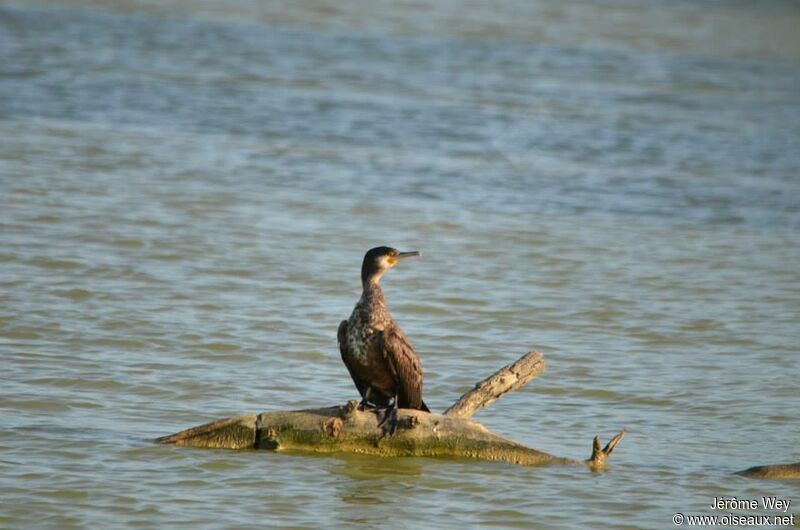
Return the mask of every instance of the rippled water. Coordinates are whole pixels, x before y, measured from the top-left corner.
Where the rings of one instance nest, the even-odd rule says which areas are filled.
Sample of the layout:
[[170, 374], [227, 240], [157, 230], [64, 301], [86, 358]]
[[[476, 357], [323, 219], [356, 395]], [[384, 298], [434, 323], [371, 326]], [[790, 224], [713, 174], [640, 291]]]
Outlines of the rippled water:
[[[0, 527], [377, 527], [670, 527], [673, 512], [704, 513], [715, 496], [800, 498], [797, 483], [760, 483], [729, 474], [755, 464], [797, 461], [800, 316], [800, 11], [795, 3], [581, 2], [502, 2], [490, 8], [473, 2], [275, 3], [170, 0], [157, 3], [134, 1], [17, 2], [0, 7], [0, 359]], [[551, 367], [542, 377], [477, 416], [498, 433], [560, 456], [588, 458], [592, 436], [629, 429], [605, 475], [572, 468], [523, 468], [484, 462], [191, 450], [151, 445], [148, 439], [231, 414], [342, 403], [356, 395], [336, 348], [336, 328], [359, 296], [358, 272], [363, 251], [380, 243], [424, 252], [424, 259], [398, 267], [383, 280], [391, 309], [416, 346], [426, 371], [426, 402], [440, 411], [478, 380], [532, 348], [544, 352]]]

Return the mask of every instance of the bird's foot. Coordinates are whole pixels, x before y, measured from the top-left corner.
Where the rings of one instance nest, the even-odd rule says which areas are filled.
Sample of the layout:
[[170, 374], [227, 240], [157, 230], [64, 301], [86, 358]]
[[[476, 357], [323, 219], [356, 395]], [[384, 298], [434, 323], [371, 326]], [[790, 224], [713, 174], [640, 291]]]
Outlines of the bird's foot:
[[398, 411], [397, 407], [393, 407], [375, 411], [379, 419], [378, 427], [384, 430], [384, 432], [390, 436], [393, 436], [396, 432], [398, 425]]
[[369, 403], [366, 399], [362, 399], [362, 400], [357, 407], [357, 410], [361, 412], [365, 411], [369, 409], [378, 409], [376, 408], [378, 407], [371, 403]]

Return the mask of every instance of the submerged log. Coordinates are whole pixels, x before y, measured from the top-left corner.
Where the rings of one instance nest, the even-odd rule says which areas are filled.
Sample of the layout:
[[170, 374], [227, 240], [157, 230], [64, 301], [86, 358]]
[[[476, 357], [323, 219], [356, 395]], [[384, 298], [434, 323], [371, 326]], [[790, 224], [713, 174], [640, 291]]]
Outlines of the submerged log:
[[359, 411], [355, 400], [344, 405], [315, 409], [251, 414], [220, 420], [157, 439], [157, 443], [209, 448], [292, 450], [321, 453], [348, 452], [386, 456], [432, 456], [461, 457], [505, 461], [513, 464], [531, 466], [554, 465], [584, 465], [594, 470], [603, 470], [608, 457], [625, 434], [622, 430], [601, 450], [599, 437], [594, 437], [592, 457], [582, 461], [559, 457], [513, 442], [492, 432], [481, 424], [469, 419], [477, 409], [489, 405], [505, 393], [519, 389], [546, 368], [540, 353], [531, 352], [476, 385], [442, 415], [407, 409], [397, 410], [395, 433], [387, 433], [387, 422], [381, 423], [383, 413], [373, 410]]
[[799, 463], [756, 466], [738, 472], [735, 474], [742, 476], [759, 479], [800, 479], [800, 461]]

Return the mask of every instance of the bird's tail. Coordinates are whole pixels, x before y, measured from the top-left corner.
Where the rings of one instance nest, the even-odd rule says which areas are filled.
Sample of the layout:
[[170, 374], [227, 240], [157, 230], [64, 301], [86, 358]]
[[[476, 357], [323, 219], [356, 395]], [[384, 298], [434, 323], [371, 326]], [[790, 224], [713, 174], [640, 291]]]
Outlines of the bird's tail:
[[419, 410], [430, 413], [431, 412], [423, 400], [421, 400], [421, 404], [419, 408]]

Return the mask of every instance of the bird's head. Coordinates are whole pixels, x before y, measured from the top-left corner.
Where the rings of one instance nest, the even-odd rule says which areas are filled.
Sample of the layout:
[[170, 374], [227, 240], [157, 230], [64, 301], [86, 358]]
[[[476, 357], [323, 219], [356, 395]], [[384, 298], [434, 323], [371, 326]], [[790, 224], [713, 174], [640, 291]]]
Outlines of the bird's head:
[[407, 258], [420, 256], [422, 254], [418, 251], [402, 252], [390, 247], [381, 246], [371, 249], [366, 253], [363, 261], [361, 274], [362, 280], [362, 284], [365, 286], [371, 283], [378, 283], [385, 272], [396, 265], [400, 261]]

